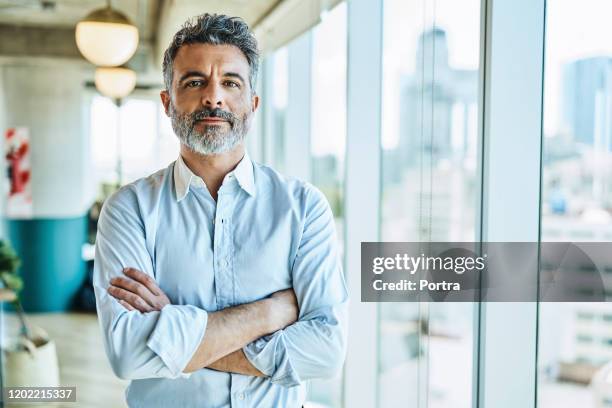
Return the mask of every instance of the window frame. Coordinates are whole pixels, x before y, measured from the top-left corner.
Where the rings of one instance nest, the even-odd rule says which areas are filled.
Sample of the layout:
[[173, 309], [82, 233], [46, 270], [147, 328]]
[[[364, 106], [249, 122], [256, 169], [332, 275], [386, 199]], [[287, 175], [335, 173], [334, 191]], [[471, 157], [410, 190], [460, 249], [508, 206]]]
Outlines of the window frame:
[[[349, 0], [347, 10], [347, 40], [348, 44], [347, 67], [347, 132], [345, 156], [344, 209], [345, 219], [345, 270], [351, 298], [349, 306], [349, 335], [348, 350], [344, 373], [344, 407], [364, 406], [375, 407], [378, 402], [378, 375], [379, 347], [378, 336], [379, 312], [378, 303], [361, 303], [361, 242], [378, 241], [380, 236], [381, 164], [381, 146], [380, 141], [382, 90], [382, 50], [383, 0]], [[366, 82], [363, 78], [375, 79]], [[363, 217], [369, 213], [372, 217]]]
[[[479, 104], [483, 145], [481, 152], [482, 185], [481, 228], [483, 242], [539, 242], [540, 230], [540, 214], [543, 114], [543, 83], [545, 24], [545, 0], [483, 0], [483, 16], [481, 34], [482, 84], [482, 99]], [[489, 302], [480, 304], [477, 353], [478, 373], [475, 406], [481, 408], [492, 406], [503, 408], [537, 406], [537, 369], [538, 303]], [[533, 270], [533, 287], [537, 289], [538, 269]]]

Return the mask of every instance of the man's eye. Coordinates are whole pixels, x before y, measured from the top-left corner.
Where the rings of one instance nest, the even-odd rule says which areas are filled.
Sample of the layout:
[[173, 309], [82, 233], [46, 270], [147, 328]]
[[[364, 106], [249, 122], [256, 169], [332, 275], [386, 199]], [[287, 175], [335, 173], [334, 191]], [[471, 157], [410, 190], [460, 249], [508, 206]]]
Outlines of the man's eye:
[[202, 81], [200, 80], [196, 80], [192, 81], [189, 81], [187, 84], [188, 87], [197, 87], [202, 85]]
[[227, 81], [226, 80], [225, 85], [229, 87], [237, 88], [240, 86], [235, 82], [231, 81]]

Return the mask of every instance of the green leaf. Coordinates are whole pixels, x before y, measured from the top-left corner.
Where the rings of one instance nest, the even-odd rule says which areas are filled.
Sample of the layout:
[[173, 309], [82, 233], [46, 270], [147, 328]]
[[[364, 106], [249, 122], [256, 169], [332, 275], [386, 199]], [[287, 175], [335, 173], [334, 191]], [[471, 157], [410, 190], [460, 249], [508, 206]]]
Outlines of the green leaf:
[[13, 273], [17, 270], [21, 263], [19, 258], [12, 247], [4, 240], [0, 240], [0, 271], [8, 272]]
[[5, 272], [0, 272], [0, 278], [5, 286], [9, 289], [13, 290], [15, 292], [19, 292], [23, 287], [23, 280], [17, 274]]

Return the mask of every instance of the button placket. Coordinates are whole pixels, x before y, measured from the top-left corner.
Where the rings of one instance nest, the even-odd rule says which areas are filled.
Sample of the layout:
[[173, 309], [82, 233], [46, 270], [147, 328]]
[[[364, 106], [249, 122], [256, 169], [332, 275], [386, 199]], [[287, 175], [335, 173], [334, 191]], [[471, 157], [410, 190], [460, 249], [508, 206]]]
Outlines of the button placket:
[[231, 252], [231, 219], [229, 215], [231, 212], [232, 194], [219, 194], [217, 204], [215, 228], [215, 245], [214, 249], [215, 273], [215, 285], [219, 308], [225, 308], [233, 305], [233, 284], [231, 259], [229, 259]]
[[222, 260], [224, 257], [224, 240], [225, 230], [223, 222], [224, 201], [222, 196], [219, 194], [216, 206], [215, 218], [214, 241], [213, 255], [214, 257], [215, 283], [215, 289], [217, 297], [217, 306], [221, 309], [228, 307], [227, 289], [226, 288], [224, 269], [222, 265]]
[[249, 396], [247, 390], [248, 392], [248, 382], [247, 377], [241, 375], [235, 374], [231, 374], [231, 383], [230, 390], [232, 402], [232, 406], [236, 406], [240, 407], [245, 406], [249, 406], [248, 401]]

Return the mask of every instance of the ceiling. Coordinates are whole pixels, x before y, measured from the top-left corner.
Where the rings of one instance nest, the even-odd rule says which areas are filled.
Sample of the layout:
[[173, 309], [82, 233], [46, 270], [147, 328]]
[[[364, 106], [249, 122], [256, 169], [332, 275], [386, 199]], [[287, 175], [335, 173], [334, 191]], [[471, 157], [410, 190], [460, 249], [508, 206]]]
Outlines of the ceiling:
[[[66, 28], [75, 27], [78, 21], [95, 9], [105, 7], [107, 0], [0, 0], [0, 24], [54, 28]], [[152, 39], [154, 35], [160, 0], [115, 0], [111, 2], [112, 6], [120, 11], [138, 26], [141, 38], [147, 41]]]
[[[163, 53], [175, 32], [191, 17], [205, 13], [221, 13], [233, 16], [240, 16], [253, 28], [272, 13], [284, 0], [111, 0], [112, 7], [120, 11], [138, 26], [141, 40], [138, 50], [128, 65], [139, 73], [140, 78], [149, 77], [158, 80]], [[0, 56], [35, 56], [81, 58], [74, 40], [74, 28], [80, 20], [92, 11], [106, 6], [108, 0], [0, 0]], [[2, 41], [2, 36], [13, 40]]]
[[[208, 12], [214, 12], [243, 17], [251, 25], [256, 23], [280, 2], [277, 0], [112, 0], [111, 5], [126, 15], [138, 26], [141, 37], [144, 41], [153, 41], [159, 36], [162, 44], [169, 42], [170, 37], [183, 23], [189, 17]], [[23, 26], [70, 28], [75, 26], [77, 22], [90, 12], [106, 5], [106, 0], [0, 0], [0, 24]]]

